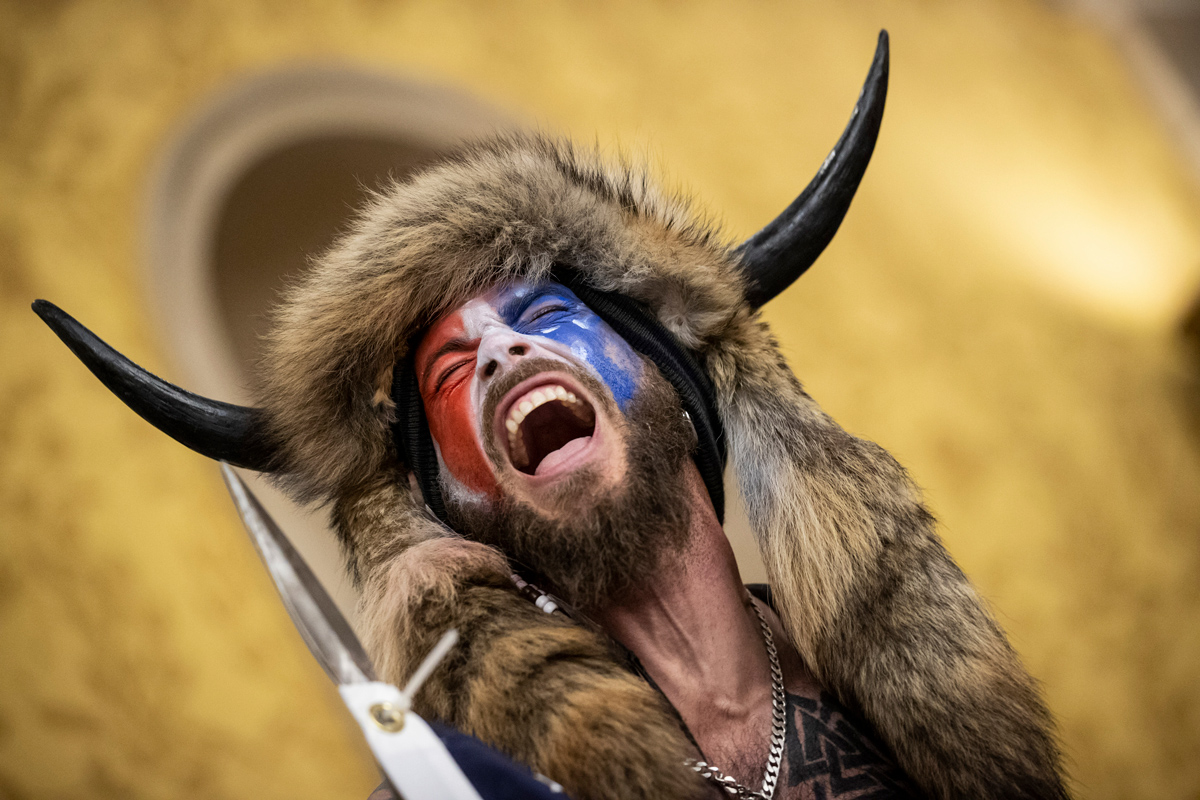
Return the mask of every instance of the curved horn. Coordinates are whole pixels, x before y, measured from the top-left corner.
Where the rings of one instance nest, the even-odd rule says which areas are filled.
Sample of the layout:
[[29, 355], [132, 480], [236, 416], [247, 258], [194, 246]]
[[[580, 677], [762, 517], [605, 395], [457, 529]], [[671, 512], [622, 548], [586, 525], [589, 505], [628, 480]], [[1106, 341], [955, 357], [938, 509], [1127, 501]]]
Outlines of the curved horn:
[[160, 379], [138, 366], [111, 347], [68, 314], [46, 300], [37, 300], [31, 305], [34, 311], [106, 387], [142, 418], [186, 447], [211, 458], [258, 471], [271, 471], [274, 465], [273, 453], [261, 434], [260, 413], [257, 409], [211, 400], [189, 392]]
[[880, 33], [873, 63], [849, 123], [817, 174], [799, 196], [774, 220], [738, 247], [735, 252], [740, 255], [746, 280], [746, 299], [753, 309], [760, 307], [785, 289], [809, 268], [833, 238], [850, 205], [872, 155], [884, 111], [889, 71], [889, 42], [886, 30]]

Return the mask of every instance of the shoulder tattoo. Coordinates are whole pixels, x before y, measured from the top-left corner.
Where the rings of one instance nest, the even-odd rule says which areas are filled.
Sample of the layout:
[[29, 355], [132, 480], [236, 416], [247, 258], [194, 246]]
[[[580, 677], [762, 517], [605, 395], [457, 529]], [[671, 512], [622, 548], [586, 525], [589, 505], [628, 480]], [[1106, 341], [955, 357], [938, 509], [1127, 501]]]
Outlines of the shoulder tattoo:
[[899, 798], [919, 798], [923, 796], [895, 762], [886, 746], [879, 740], [866, 722], [856, 718], [826, 691], [816, 699], [788, 693], [786, 749], [787, 785], [792, 788], [806, 783], [815, 799], [854, 798], [858, 800], [895, 800]]

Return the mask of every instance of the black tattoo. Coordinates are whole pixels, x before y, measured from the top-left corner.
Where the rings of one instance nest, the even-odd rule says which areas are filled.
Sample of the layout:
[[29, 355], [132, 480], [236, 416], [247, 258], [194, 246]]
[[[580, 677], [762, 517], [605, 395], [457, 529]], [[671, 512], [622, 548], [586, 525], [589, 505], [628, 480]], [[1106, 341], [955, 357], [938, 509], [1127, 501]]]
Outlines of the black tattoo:
[[885, 746], [874, 736], [866, 722], [857, 720], [830, 694], [822, 692], [818, 700], [787, 693], [788, 710], [786, 743], [787, 783], [790, 787], [808, 783], [816, 800], [853, 797], [859, 800], [897, 800], [901, 798], [919, 798], [923, 796], [896, 764]]

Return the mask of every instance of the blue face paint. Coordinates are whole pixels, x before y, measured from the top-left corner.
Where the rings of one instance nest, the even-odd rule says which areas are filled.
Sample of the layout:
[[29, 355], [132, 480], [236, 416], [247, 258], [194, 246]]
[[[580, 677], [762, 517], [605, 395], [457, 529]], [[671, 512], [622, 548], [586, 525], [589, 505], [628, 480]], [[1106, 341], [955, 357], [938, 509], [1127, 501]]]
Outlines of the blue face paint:
[[593, 370], [601, 381], [610, 389], [619, 408], [625, 412], [636, 391], [643, 364], [635, 351], [598, 316], [566, 287], [560, 284], [548, 282], [534, 285], [524, 283], [501, 290], [491, 299], [501, 320], [515, 331], [524, 335], [542, 337], [567, 347], [575, 357]]

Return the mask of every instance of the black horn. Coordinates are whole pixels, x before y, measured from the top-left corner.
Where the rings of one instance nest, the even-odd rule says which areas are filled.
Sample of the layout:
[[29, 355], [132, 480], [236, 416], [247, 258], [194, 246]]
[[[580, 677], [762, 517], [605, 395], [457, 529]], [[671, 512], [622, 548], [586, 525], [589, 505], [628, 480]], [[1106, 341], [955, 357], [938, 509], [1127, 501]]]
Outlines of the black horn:
[[886, 98], [889, 67], [889, 44], [887, 31], [881, 31], [871, 68], [851, 118], [841, 137], [811, 182], [786, 210], [737, 249], [746, 279], [746, 300], [754, 308], [760, 307], [785, 289], [810, 267], [833, 238], [850, 205], [872, 155], [880, 127]]
[[211, 458], [258, 471], [272, 471], [274, 464], [273, 453], [263, 437], [260, 413], [257, 409], [211, 400], [184, 390], [157, 377], [138, 366], [111, 347], [72, 317], [47, 300], [37, 300], [31, 305], [34, 311], [106, 387], [142, 418], [188, 448]]

